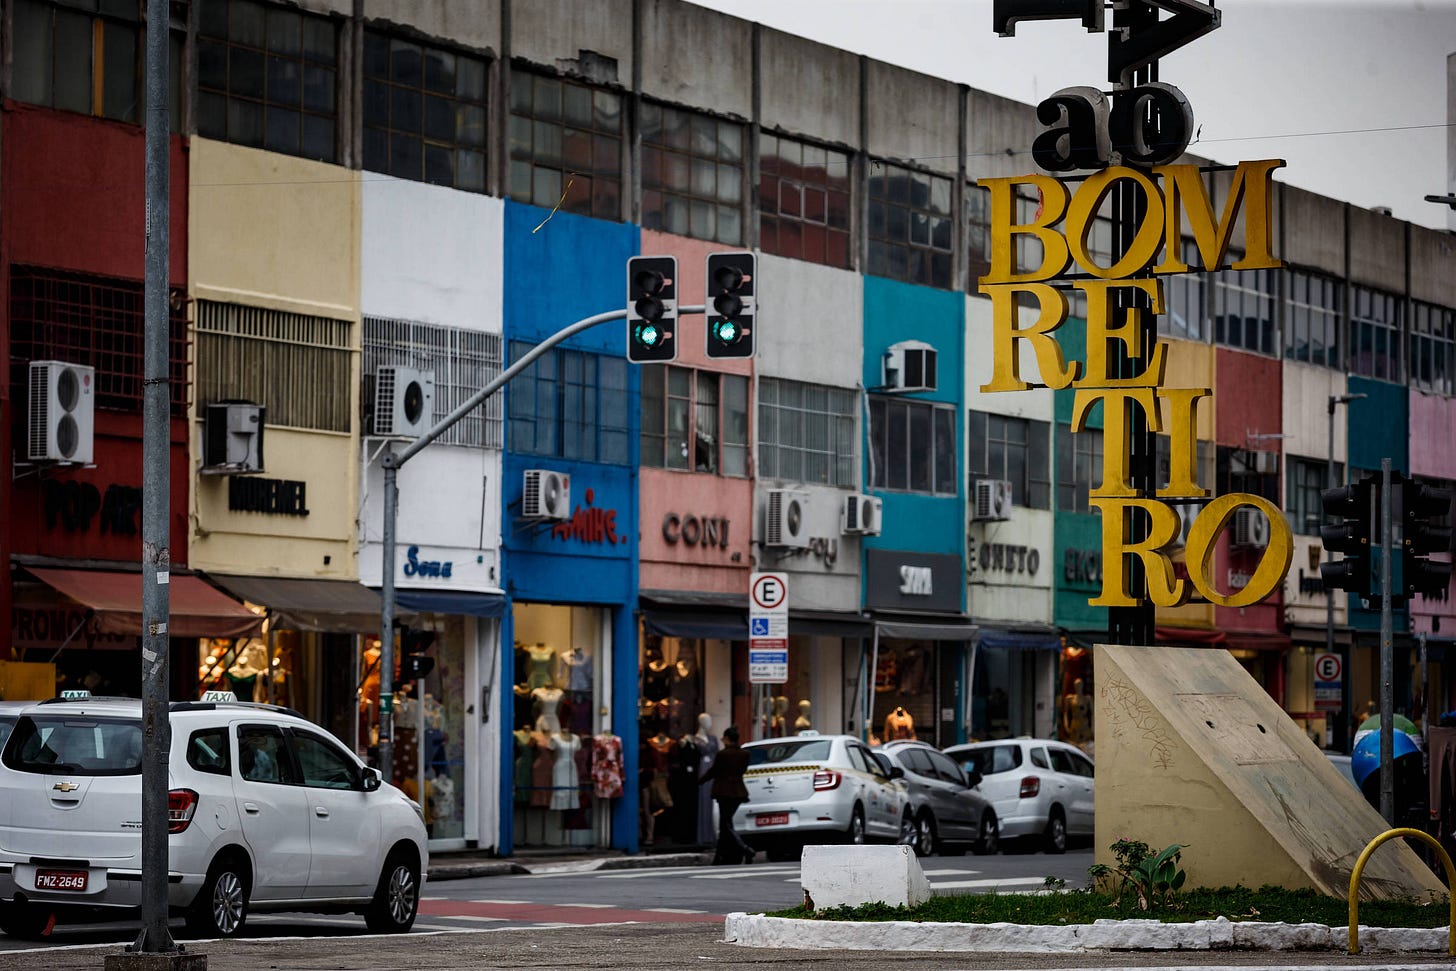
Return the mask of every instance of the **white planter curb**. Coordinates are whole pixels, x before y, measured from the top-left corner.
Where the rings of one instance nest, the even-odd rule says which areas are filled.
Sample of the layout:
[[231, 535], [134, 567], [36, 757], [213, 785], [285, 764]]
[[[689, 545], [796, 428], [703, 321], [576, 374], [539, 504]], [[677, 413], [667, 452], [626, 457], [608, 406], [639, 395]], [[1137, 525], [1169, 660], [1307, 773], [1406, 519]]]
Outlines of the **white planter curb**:
[[[1322, 925], [1229, 921], [1225, 918], [1184, 923], [1164, 923], [1149, 919], [1103, 920], [1081, 925], [1024, 925], [1004, 923], [980, 924], [896, 921], [876, 922], [822, 921], [779, 918], [738, 912], [726, 916], [724, 941], [750, 947], [900, 951], [1069, 952], [1092, 950], [1194, 950], [1345, 951], [1348, 941], [1348, 928]], [[1446, 952], [1449, 940], [1447, 929], [1361, 927], [1359, 937], [1361, 952]]]

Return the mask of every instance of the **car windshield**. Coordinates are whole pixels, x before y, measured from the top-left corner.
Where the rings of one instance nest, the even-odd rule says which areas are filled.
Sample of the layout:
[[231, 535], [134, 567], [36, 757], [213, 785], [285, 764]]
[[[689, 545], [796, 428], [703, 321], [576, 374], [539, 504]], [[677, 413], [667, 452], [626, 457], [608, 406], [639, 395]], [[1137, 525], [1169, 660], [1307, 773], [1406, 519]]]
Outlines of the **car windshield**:
[[1016, 745], [997, 745], [955, 752], [955, 757], [967, 771], [974, 771], [984, 776], [1013, 770], [1022, 764], [1020, 747]]
[[750, 765], [817, 760], [827, 759], [831, 753], [832, 741], [827, 739], [808, 739], [804, 740], [791, 740], [747, 747], [750, 757]]
[[15, 722], [15, 718], [11, 717], [0, 716], [0, 749], [3, 749], [5, 743], [12, 732]]
[[6, 746], [4, 764], [17, 771], [79, 775], [119, 775], [140, 773], [142, 734], [140, 720], [106, 719], [83, 715], [71, 716], [57, 714], [21, 717], [15, 724], [13, 744]]

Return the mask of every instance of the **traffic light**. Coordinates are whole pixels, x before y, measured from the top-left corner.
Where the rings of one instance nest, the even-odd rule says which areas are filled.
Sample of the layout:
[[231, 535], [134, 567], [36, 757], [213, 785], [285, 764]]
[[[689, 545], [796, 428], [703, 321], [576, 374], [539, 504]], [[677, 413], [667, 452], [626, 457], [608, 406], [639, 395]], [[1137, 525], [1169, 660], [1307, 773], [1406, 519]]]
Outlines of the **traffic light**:
[[1342, 523], [1321, 526], [1321, 540], [1326, 551], [1342, 553], [1344, 558], [1339, 561], [1322, 563], [1319, 568], [1325, 588], [1343, 589], [1367, 600], [1377, 593], [1372, 582], [1372, 567], [1371, 544], [1375, 519], [1374, 512], [1377, 480], [1372, 476], [1367, 476], [1359, 482], [1322, 491], [1321, 502], [1326, 518], [1339, 517]]
[[756, 257], [752, 252], [712, 253], [707, 259], [705, 312], [706, 316], [706, 353], [709, 358], [753, 358], [755, 351], [755, 337], [754, 333], [756, 305], [755, 289]]
[[676, 357], [677, 295], [676, 290], [677, 275], [676, 258], [670, 256], [640, 256], [629, 258], [627, 266], [627, 358], [636, 364], [673, 361]]
[[424, 655], [436, 639], [436, 632], [406, 627], [401, 630], [400, 641], [399, 676], [394, 686], [396, 691], [407, 684], [427, 676], [434, 668], [436, 659]]
[[1409, 594], [1442, 595], [1448, 589], [1452, 572], [1452, 563], [1428, 559], [1430, 553], [1448, 553], [1452, 548], [1452, 528], [1448, 525], [1433, 525], [1431, 520], [1449, 519], [1452, 509], [1452, 493], [1408, 479], [1402, 481], [1403, 541], [1402, 553], [1404, 589]]

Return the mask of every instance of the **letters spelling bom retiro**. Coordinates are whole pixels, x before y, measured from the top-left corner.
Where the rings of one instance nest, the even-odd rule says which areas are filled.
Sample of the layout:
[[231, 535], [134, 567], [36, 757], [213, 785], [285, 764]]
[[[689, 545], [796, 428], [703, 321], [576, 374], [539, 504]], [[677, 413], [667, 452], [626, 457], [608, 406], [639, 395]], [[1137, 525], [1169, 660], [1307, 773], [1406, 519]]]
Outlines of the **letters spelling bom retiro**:
[[[1146, 570], [1149, 599], [1157, 606], [1178, 606], [1197, 592], [1210, 602], [1236, 608], [1262, 600], [1281, 585], [1292, 558], [1292, 531], [1278, 507], [1261, 497], [1243, 492], [1218, 497], [1202, 509], [1191, 525], [1186, 546], [1187, 579], [1177, 577], [1166, 549], [1181, 535], [1181, 519], [1166, 501], [1208, 497], [1211, 493], [1198, 482], [1196, 426], [1198, 402], [1213, 395], [1210, 388], [1164, 388], [1167, 343], [1142, 348], [1141, 310], [1129, 308], [1121, 320], [1113, 319], [1116, 290], [1133, 288], [1145, 294], [1153, 315], [1163, 313], [1163, 275], [1225, 268], [1230, 239], [1243, 208], [1243, 257], [1227, 265], [1233, 269], [1274, 269], [1283, 265], [1270, 252], [1270, 184], [1282, 160], [1242, 161], [1234, 171], [1226, 203], [1217, 219], [1196, 165], [1163, 165], [1146, 172], [1119, 165], [1100, 170], [1071, 189], [1062, 181], [1041, 174], [979, 180], [990, 193], [991, 249], [990, 273], [980, 279], [979, 291], [991, 299], [993, 316], [993, 373], [983, 392], [1027, 390], [1031, 385], [1020, 378], [1021, 351], [1031, 349], [1046, 387], [1075, 390], [1072, 432], [1083, 431], [1092, 407], [1101, 402], [1105, 443], [1102, 481], [1090, 492], [1089, 501], [1102, 515], [1102, 587], [1092, 606], [1134, 606], [1126, 554], [1140, 556]], [[1259, 509], [1270, 520], [1269, 542], [1246, 586], [1226, 594], [1215, 589], [1210, 578], [1216, 538], [1243, 505]], [[1119, 179], [1141, 186], [1147, 210], [1125, 254], [1109, 266], [1098, 265], [1087, 246], [1099, 208]], [[1129, 483], [1130, 423], [1134, 407], [1141, 410], [1151, 431], [1165, 431], [1170, 443], [1169, 483], [1153, 496], [1143, 495]], [[1087, 361], [1067, 361], [1054, 333], [1068, 318], [1069, 303], [1064, 292], [1046, 282], [1062, 275], [1074, 264], [1086, 277], [1070, 284], [1086, 296]], [[1124, 378], [1109, 374], [1108, 341], [1121, 341], [1129, 358], [1148, 361], [1141, 375]], [[1042, 205], [1031, 223], [1013, 222], [1020, 187], [1039, 193]], [[1040, 265], [1020, 267], [1013, 262], [1019, 236], [1040, 243]], [[1138, 510], [1150, 520], [1147, 540], [1134, 542], [1129, 527]], [[1185, 263], [1182, 242], [1184, 217], [1195, 245], [1196, 265]], [[1038, 309], [1035, 322], [1019, 327], [1018, 303], [1028, 303]], [[1151, 276], [1132, 277], [1151, 268]]]

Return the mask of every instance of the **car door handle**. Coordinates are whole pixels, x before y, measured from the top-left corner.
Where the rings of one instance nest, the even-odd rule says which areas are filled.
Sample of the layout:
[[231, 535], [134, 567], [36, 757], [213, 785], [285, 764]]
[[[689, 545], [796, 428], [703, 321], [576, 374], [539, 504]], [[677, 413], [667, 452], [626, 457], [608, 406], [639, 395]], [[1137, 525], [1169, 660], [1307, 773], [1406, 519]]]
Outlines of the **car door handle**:
[[329, 810], [323, 806], [315, 806], [315, 815], [321, 818], [325, 818], [330, 815]]
[[256, 815], [260, 813], [259, 805], [249, 802], [245, 802], [243, 806], [245, 813], [252, 815]]

